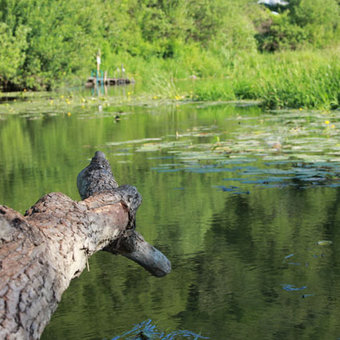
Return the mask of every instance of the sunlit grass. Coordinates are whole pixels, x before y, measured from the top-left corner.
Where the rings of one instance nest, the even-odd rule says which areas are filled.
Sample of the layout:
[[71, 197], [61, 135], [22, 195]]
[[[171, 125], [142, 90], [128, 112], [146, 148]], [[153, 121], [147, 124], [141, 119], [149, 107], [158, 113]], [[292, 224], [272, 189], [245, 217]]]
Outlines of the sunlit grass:
[[[196, 48], [189, 52], [185, 51], [174, 59], [164, 59], [156, 58], [144, 59], [127, 55], [116, 56], [107, 65], [113, 77], [117, 65], [123, 60], [126, 71], [126, 77], [135, 79], [135, 87], [117, 90], [113, 98], [107, 98], [111, 95], [93, 93], [92, 97], [102, 97], [109, 102], [137, 104], [142, 102], [171, 101], [218, 101], [255, 100], [261, 102], [265, 108], [274, 109], [279, 108], [314, 109], [334, 109], [340, 106], [340, 56], [339, 49], [320, 51], [289, 51], [272, 54], [263, 54], [255, 52], [248, 53], [244, 52], [227, 54], [206, 51]], [[70, 106], [74, 99], [69, 98], [73, 91], [63, 93], [59, 98], [51, 98], [51, 107], [56, 104]], [[22, 98], [29, 99], [33, 97], [32, 93], [26, 91], [16, 95], [18, 99]], [[88, 106], [87, 102], [82, 102], [83, 107]], [[41, 96], [49, 96], [44, 92]], [[89, 97], [88, 91], [84, 96]]]
[[[186, 55], [182, 56], [176, 60], [153, 60], [135, 63], [134, 59], [129, 60], [135, 66], [131, 68], [140, 75], [138, 81], [143, 83], [143, 91], [159, 98], [183, 98], [197, 100], [239, 100], [243, 99], [260, 100], [265, 108], [310, 108], [327, 109], [339, 107], [340, 97], [340, 57], [336, 50], [328, 51], [290, 51], [273, 54], [247, 53], [236, 54], [227, 58], [221, 55], [213, 55], [208, 52], [192, 52], [191, 59]], [[189, 81], [182, 85], [185, 79]], [[140, 73], [136, 71], [141, 67]]]

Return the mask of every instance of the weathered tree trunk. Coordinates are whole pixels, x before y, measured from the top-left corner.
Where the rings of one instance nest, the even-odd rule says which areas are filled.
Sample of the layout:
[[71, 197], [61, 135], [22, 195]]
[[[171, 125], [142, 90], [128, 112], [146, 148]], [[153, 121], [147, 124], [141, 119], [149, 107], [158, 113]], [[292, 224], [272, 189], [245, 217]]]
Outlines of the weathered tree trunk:
[[152, 274], [159, 277], [166, 275], [171, 269], [170, 263], [164, 255], [145, 241], [135, 230], [135, 213], [141, 202], [141, 197], [136, 188], [129, 186], [118, 187], [114, 179], [104, 154], [97, 152], [90, 165], [78, 175], [78, 188], [84, 200], [79, 202], [74, 201], [62, 193], [51, 193], [44, 196], [23, 215], [5, 206], [0, 206], [0, 339], [38, 339], [60, 300], [63, 293], [72, 279], [80, 275], [87, 264], [89, 256], [101, 249], [117, 254], [121, 254], [141, 265]]

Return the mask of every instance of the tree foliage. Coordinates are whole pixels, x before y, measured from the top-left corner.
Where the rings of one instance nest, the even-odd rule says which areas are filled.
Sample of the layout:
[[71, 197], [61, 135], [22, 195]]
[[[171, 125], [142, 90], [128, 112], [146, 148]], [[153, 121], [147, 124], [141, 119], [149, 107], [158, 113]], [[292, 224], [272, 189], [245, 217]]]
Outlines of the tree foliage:
[[288, 10], [282, 9], [280, 15], [275, 15], [268, 9], [249, 0], [241, 0], [236, 2], [232, 0], [121, 0], [112, 1], [92, 0], [81, 2], [76, 0], [0, 0], [0, 84], [6, 88], [49, 88], [54, 86], [55, 82], [73, 75], [86, 75], [93, 65], [96, 52], [101, 48], [103, 63], [110, 64], [118, 54], [148, 60], [154, 58], [175, 59], [185, 53], [189, 56], [198, 49], [211, 51], [217, 55], [223, 55], [227, 51], [249, 50], [274, 51], [285, 49], [300, 49], [306, 46], [321, 47], [340, 41], [340, 6], [338, 0], [291, 0]]
[[339, 43], [340, 33], [340, 3], [336, 0], [291, 0], [287, 10], [282, 10], [281, 15], [274, 14], [267, 10], [267, 19], [261, 22], [261, 28], [257, 37], [260, 50], [273, 51], [287, 49], [296, 49], [310, 46], [319, 48], [333, 44], [335, 42]]

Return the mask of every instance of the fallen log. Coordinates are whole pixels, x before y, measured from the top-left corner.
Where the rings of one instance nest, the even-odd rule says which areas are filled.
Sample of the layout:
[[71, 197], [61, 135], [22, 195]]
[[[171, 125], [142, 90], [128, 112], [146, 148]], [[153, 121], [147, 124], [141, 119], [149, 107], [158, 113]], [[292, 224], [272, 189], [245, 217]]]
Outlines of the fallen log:
[[78, 277], [87, 265], [89, 256], [100, 250], [122, 255], [138, 263], [153, 275], [160, 277], [170, 272], [171, 266], [167, 258], [159, 251], [144, 240], [142, 236], [135, 231], [137, 209], [141, 202], [141, 197], [136, 188], [128, 185], [119, 187], [112, 174], [110, 166], [103, 153], [97, 151], [89, 166], [78, 175], [77, 183], [80, 194], [83, 200], [78, 202], [61, 193], [51, 193], [44, 196], [23, 215], [5, 206], [0, 206], [0, 339], [38, 339], [61, 299], [62, 294], [69, 285], [72, 279]]

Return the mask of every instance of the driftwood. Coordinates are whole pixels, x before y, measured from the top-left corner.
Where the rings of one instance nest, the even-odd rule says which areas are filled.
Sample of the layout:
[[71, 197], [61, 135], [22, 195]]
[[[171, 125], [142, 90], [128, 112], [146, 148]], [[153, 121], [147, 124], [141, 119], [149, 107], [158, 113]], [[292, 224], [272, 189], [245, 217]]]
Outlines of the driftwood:
[[88, 263], [88, 258], [97, 251], [103, 250], [116, 254], [120, 254], [138, 263], [154, 275], [160, 277], [170, 272], [171, 266], [167, 258], [159, 251], [145, 241], [135, 230], [135, 217], [136, 211], [141, 202], [141, 197], [136, 188], [128, 185], [119, 187], [112, 174], [110, 166], [103, 153], [97, 151], [89, 166], [78, 175], [77, 182], [82, 201], [77, 202], [61, 193], [51, 193], [44, 196], [23, 215], [5, 206], [0, 206], [0, 339], [38, 339], [69, 284], [72, 279], [79, 276]]

